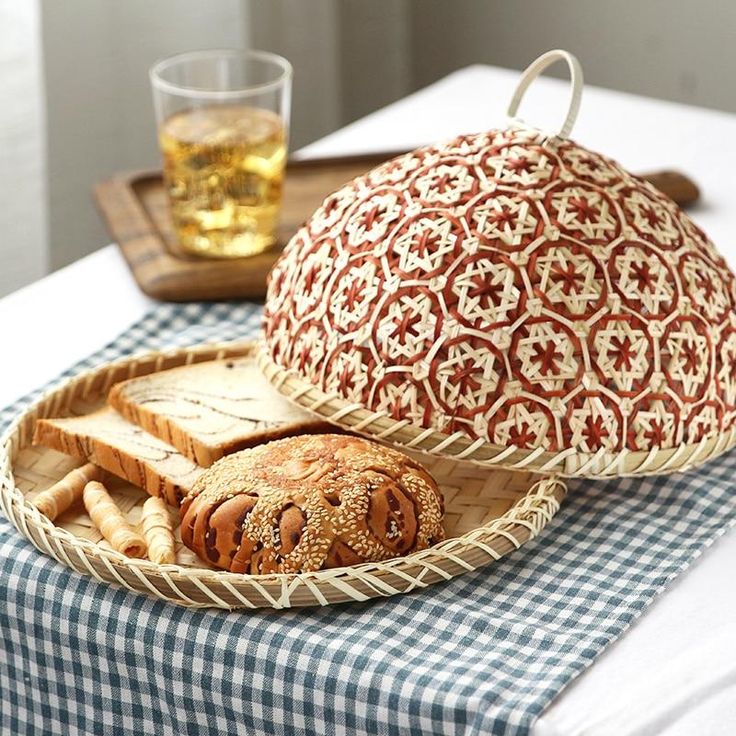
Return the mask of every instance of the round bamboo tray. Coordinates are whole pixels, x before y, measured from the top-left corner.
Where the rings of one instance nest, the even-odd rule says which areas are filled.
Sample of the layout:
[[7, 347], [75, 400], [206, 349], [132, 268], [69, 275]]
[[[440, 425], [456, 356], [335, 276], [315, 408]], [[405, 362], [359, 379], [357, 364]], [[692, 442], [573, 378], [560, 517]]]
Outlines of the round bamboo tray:
[[[14, 526], [40, 550], [82, 574], [189, 607], [217, 607], [227, 609], [281, 608], [361, 601], [417, 590], [494, 562], [536, 536], [558, 510], [566, 489], [560, 478], [498, 469], [492, 470], [446, 458], [419, 458], [437, 479], [445, 496], [447, 540], [429, 549], [389, 561], [301, 574], [240, 575], [210, 568], [182, 545], [177, 527], [177, 564], [159, 565], [146, 560], [130, 559], [108, 547], [81, 506], [72, 507], [53, 524], [28, 501], [55, 482], [80, 462], [56, 451], [30, 445], [36, 418], [86, 413], [100, 406], [111, 385], [120, 380], [194, 362], [256, 353], [253, 341], [201, 346], [128, 358], [93, 369], [48, 392], [13, 422], [0, 441], [0, 508]], [[112, 495], [132, 523], [138, 523], [145, 492], [117, 478], [109, 484]]]

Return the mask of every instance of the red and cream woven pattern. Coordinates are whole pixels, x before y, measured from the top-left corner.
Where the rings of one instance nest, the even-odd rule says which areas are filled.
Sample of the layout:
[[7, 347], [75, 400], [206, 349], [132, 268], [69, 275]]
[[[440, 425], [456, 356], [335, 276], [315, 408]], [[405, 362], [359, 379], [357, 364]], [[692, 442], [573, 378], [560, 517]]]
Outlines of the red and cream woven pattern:
[[390, 161], [332, 194], [290, 243], [271, 275], [264, 326], [271, 361], [321, 390], [394, 419], [501, 447], [615, 457], [618, 453], [645, 453], [703, 443], [736, 427], [736, 297], [734, 277], [707, 237], [671, 200], [606, 157], [519, 124], [504, 130], [460, 137], [442, 145], [426, 147]]

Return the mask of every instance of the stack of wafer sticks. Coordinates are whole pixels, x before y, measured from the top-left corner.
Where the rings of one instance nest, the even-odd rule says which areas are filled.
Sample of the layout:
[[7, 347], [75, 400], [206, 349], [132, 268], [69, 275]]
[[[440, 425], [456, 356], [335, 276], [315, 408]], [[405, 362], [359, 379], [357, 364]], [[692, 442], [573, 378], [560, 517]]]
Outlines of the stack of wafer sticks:
[[64, 478], [34, 498], [33, 502], [40, 512], [53, 521], [76, 502], [81, 499], [92, 521], [114, 550], [134, 559], [147, 557], [152, 561], [161, 564], [175, 563], [176, 559], [173, 527], [167, 506], [161, 498], [151, 497], [144, 504], [140, 523], [137, 528], [129, 522], [104, 485], [105, 471], [91, 462], [71, 470]]

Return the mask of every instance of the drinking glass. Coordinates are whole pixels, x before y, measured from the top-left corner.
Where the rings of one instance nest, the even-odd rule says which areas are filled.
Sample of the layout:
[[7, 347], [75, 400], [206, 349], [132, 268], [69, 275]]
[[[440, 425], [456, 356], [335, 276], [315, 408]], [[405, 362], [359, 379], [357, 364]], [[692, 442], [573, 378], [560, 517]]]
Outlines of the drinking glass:
[[292, 72], [291, 63], [276, 54], [251, 50], [209, 50], [180, 54], [157, 62], [150, 70], [150, 76], [166, 185], [179, 244], [186, 252], [209, 257], [243, 257], [263, 252], [274, 243], [282, 195], [284, 171], [287, 154]]

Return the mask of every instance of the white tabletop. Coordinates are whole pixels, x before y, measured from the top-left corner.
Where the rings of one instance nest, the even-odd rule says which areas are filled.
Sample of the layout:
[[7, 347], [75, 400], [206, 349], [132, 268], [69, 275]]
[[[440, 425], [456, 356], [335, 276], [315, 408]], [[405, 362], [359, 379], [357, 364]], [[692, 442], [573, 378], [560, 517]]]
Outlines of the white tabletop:
[[[736, 733], [736, 588], [733, 571], [736, 558], [736, 531], [723, 537], [665, 592], [634, 626], [552, 704], [534, 727], [535, 736], [627, 736], [657, 734], [679, 736], [699, 733], [717, 736]], [[6, 352], [0, 365], [0, 407], [48, 381], [70, 365], [103, 346], [140, 317], [155, 303], [139, 292], [115, 246], [109, 246], [0, 301], [0, 321], [6, 346], [16, 346], [11, 360]], [[732, 265], [736, 264], [736, 180], [736, 116], [588, 87], [573, 137], [586, 146], [612, 156], [634, 172], [676, 167], [692, 176], [702, 188], [703, 202], [692, 214]], [[363, 119], [304, 149], [304, 155], [326, 155], [402, 148], [504, 124], [505, 107], [519, 74], [493, 67], [473, 66], [462, 70], [421, 91]], [[522, 105], [521, 116], [540, 127], [552, 128], [562, 119], [567, 102], [567, 83], [544, 78], [533, 85]]]

